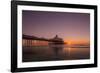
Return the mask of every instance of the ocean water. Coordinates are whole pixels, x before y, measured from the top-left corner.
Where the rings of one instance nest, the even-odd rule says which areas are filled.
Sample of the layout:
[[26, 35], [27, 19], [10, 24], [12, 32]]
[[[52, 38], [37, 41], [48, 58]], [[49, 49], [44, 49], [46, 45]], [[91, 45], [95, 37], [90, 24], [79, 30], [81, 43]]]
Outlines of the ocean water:
[[31, 47], [23, 47], [22, 56], [22, 61], [25, 62], [30, 62], [45, 61], [49, 61], [64, 60], [71, 60], [86, 59], [90, 59], [90, 48], [88, 47], [76, 47], [78, 48], [73, 47], [73, 48], [65, 46], [57, 46], [53, 47], [47, 46], [35, 46]]

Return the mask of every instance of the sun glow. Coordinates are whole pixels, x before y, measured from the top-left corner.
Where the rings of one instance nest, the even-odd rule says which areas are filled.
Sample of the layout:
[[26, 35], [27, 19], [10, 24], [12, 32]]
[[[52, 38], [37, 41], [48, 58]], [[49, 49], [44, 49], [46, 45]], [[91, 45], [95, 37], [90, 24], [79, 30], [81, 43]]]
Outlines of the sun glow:
[[88, 45], [89, 45], [89, 42], [91, 41], [85, 40], [66, 40], [64, 41], [66, 45], [67, 44], [69, 46], [77, 44]]

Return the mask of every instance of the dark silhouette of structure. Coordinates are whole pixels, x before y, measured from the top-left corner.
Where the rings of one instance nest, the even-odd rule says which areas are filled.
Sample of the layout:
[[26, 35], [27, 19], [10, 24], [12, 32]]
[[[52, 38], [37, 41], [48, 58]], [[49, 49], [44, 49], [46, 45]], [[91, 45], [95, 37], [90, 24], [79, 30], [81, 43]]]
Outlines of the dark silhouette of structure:
[[25, 35], [23, 33], [23, 38], [22, 36], [24, 43], [23, 41], [25, 47], [26, 46], [31, 46], [35, 43], [36, 45], [36, 41], [38, 45], [39, 43], [41, 45], [43, 43], [50, 45], [65, 44], [64, 43], [63, 39], [59, 38], [57, 34], [53, 39], [41, 38], [35, 36]]
[[63, 48], [64, 44], [63, 46], [64, 43], [63, 39], [58, 37], [58, 35], [56, 35], [52, 40], [51, 38], [52, 42], [49, 43], [50, 47], [53, 48], [54, 53], [56, 57], [54, 58], [59, 59], [60, 55], [59, 57], [59, 52], [61, 52]]
[[[28, 47], [39, 46], [49, 46], [53, 51], [56, 57], [54, 58], [60, 59], [58, 58], [59, 56], [59, 51], [60, 53], [63, 48], [64, 41], [63, 40], [63, 39], [58, 37], [58, 36], [57, 34], [54, 38], [50, 39], [44, 38], [40, 38], [35, 36], [23, 35], [23, 46], [26, 47], [24, 46]], [[28, 50], [27, 48], [26, 50]], [[30, 50], [32, 50], [31, 48]]]
[[58, 35], [56, 35], [53, 39], [49, 39], [51, 40], [50, 44], [54, 45], [52, 44], [56, 45], [61, 44], [59, 45], [63, 44], [64, 44], [64, 43], [63, 39], [58, 37]]

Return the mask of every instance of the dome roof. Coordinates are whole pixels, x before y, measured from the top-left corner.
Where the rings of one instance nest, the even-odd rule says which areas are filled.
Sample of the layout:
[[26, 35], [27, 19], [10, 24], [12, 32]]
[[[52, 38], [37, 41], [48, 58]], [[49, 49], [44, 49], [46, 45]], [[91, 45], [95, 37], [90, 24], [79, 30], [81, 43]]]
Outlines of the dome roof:
[[63, 39], [58, 37], [58, 35], [57, 35], [52, 39], [53, 41], [62, 42], [63, 40]]

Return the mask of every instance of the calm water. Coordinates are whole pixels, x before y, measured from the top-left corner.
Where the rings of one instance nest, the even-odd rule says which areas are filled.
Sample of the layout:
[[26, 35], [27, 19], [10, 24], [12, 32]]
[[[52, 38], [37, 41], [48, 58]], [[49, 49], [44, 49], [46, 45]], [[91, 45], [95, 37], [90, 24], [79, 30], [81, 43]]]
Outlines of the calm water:
[[44, 46], [40, 47], [38, 46], [36, 47], [23, 47], [23, 62], [39, 61], [47, 61], [62, 60], [70, 60], [85, 59], [89, 59], [90, 57], [90, 48], [69, 48], [65, 46], [61, 47], [54, 47], [46, 46], [42, 47]]

